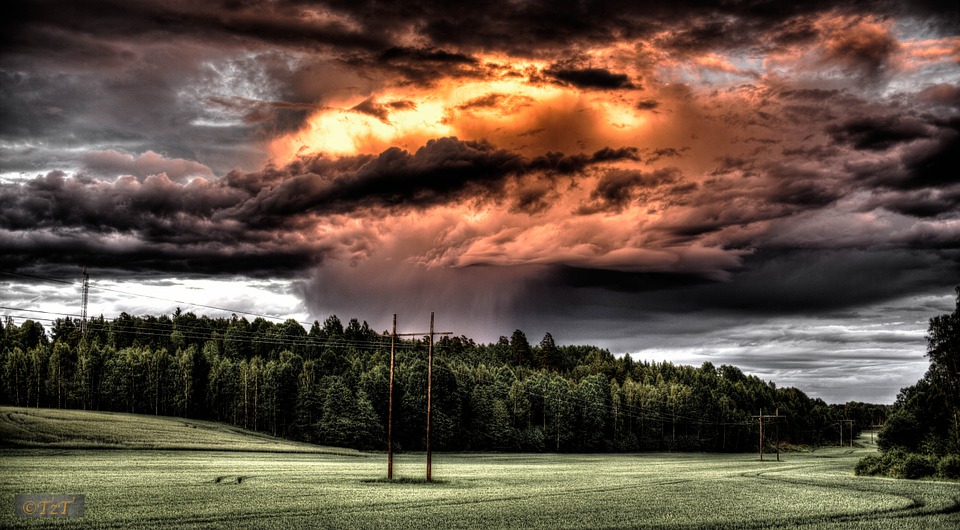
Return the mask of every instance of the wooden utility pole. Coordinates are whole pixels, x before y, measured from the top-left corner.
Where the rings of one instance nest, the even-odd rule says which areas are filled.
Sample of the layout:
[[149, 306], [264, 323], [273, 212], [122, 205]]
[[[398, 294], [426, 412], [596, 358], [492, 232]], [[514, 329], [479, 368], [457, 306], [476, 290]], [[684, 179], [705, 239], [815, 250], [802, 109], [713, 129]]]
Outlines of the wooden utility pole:
[[[777, 459], [778, 463], [780, 461], [780, 457], [779, 434], [779, 422], [777, 422], [776, 427], [776, 441]], [[778, 418], [779, 416], [779, 408], [777, 408], [775, 413]]]
[[[763, 461], [763, 425], [764, 419], [777, 421], [777, 420], [788, 417], [784, 415], [779, 415], [779, 410], [777, 407], [775, 415], [764, 415], [761, 407], [759, 415], [754, 415], [753, 418], [759, 420], [759, 450], [760, 460]], [[780, 461], [779, 446], [779, 430], [777, 426], [777, 461]]]
[[839, 421], [841, 435], [840, 436], [840, 447], [843, 447], [842, 437], [843, 423], [848, 423], [850, 426], [850, 446], [852, 449], [853, 445], [854, 424], [854, 420], [841, 420]]
[[[451, 335], [453, 332], [434, 332], [434, 312], [431, 312], [431, 318], [429, 334], [427, 386], [427, 410], [426, 443], [427, 458], [426, 469], [426, 481], [432, 481], [432, 455], [430, 442], [431, 432], [432, 384], [433, 343], [435, 335]], [[392, 480], [393, 458], [392, 430], [393, 424], [393, 387], [395, 360], [395, 350], [396, 336], [423, 336], [425, 333], [409, 333], [397, 334], [396, 329], [396, 314], [393, 315], [393, 330], [391, 334], [391, 361], [389, 390], [390, 394], [388, 402], [388, 480]]]
[[434, 327], [434, 312], [431, 312], [429, 341], [428, 352], [428, 370], [427, 393], [427, 407], [426, 430], [426, 478], [427, 482], [432, 481], [432, 457], [430, 441], [431, 439], [431, 418], [432, 396], [432, 373], [433, 351]]
[[393, 476], [393, 438], [392, 434], [393, 428], [393, 404], [394, 392], [393, 387], [394, 381], [396, 337], [397, 315], [393, 313], [393, 324], [391, 338], [390, 367], [389, 379], [388, 422], [388, 465], [387, 476], [388, 480], [392, 480]]

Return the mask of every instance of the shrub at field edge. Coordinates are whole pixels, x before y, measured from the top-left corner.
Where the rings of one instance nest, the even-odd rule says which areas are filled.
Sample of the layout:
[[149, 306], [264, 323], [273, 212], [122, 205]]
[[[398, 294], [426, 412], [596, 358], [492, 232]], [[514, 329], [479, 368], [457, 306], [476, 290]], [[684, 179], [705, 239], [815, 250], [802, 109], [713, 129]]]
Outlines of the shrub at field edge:
[[960, 455], [947, 455], [938, 459], [936, 456], [905, 452], [901, 450], [892, 450], [882, 454], [874, 454], [865, 456], [858, 461], [854, 469], [854, 473], [859, 476], [885, 476], [895, 478], [917, 479], [934, 477], [951, 480], [960, 479]]

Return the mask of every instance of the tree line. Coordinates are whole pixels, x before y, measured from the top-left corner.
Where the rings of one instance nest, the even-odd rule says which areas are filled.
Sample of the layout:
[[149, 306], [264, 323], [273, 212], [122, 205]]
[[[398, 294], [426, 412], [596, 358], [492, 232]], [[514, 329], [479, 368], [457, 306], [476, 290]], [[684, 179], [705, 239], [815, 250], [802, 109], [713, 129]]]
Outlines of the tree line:
[[[218, 421], [295, 440], [363, 449], [386, 450], [391, 338], [352, 318], [345, 327], [335, 314], [308, 329], [292, 319], [278, 324], [261, 318], [199, 316], [178, 309], [173, 315], [100, 317], [89, 319], [83, 335], [79, 319], [61, 318], [49, 321], [49, 330], [33, 319], [17, 324], [9, 317], [0, 329], [0, 402], [18, 406], [86, 409], [188, 417]], [[433, 370], [431, 447], [441, 450], [563, 452], [635, 451], [756, 451], [759, 443], [754, 415], [777, 411], [787, 419], [765, 427], [767, 449], [777, 443], [814, 446], [844, 441], [884, 419], [889, 407], [855, 402], [838, 405], [811, 398], [797, 388], [780, 388], [730, 365], [690, 367], [664, 362], [640, 362], [593, 346], [557, 345], [548, 332], [538, 344], [531, 344], [520, 329], [494, 343], [480, 344], [464, 336], [445, 336], [436, 341]], [[425, 442], [428, 337], [397, 340], [394, 424], [395, 450], [422, 450]]]
[[936, 316], [929, 320], [927, 339], [927, 356], [930, 362], [927, 372], [917, 383], [901, 390], [894, 405], [890, 418], [878, 435], [878, 445], [882, 454], [864, 457], [855, 468], [856, 474], [889, 476], [908, 478], [922, 478], [936, 475], [942, 478], [960, 479], [960, 287], [956, 287], [956, 307], [952, 313]]

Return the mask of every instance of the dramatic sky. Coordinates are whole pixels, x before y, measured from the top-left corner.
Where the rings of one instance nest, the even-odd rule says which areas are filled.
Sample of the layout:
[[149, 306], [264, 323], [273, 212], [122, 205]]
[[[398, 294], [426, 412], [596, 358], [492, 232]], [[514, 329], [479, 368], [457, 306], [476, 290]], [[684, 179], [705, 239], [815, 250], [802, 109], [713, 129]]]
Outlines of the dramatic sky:
[[424, 331], [434, 310], [439, 328], [489, 343], [520, 328], [535, 344], [549, 331], [560, 344], [592, 344], [642, 360], [726, 364], [829, 401], [889, 401], [924, 373], [927, 319], [953, 309], [960, 272], [960, 15], [950, 2], [608, 1], [553, 2], [297, 1], [24, 1], [0, 23], [0, 312], [18, 320], [79, 314], [81, 268], [91, 273], [90, 314], [170, 314], [176, 307], [217, 316], [214, 307], [306, 321], [356, 317], [383, 331], [397, 312], [402, 331]]

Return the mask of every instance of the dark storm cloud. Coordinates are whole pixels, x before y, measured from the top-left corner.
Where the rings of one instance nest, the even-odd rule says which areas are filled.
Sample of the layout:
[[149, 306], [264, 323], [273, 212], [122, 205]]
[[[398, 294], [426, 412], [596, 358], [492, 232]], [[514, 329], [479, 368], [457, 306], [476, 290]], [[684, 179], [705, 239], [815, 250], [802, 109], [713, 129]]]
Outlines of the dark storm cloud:
[[766, 198], [771, 202], [807, 208], [820, 208], [830, 204], [844, 195], [844, 190], [839, 189], [835, 183], [829, 180], [820, 172], [791, 167], [791, 166], [774, 163], [770, 165], [767, 171], [771, 185], [767, 191]]
[[[574, 175], [600, 163], [637, 159], [635, 149], [603, 149], [592, 154], [568, 155], [552, 153], [529, 159], [482, 142], [465, 142], [450, 137], [429, 142], [413, 154], [393, 147], [376, 156], [345, 157], [333, 160], [322, 157], [303, 158], [291, 164], [251, 173], [235, 171], [220, 179], [197, 178], [185, 184], [174, 182], [163, 172], [140, 179], [129, 175], [112, 182], [56, 171], [25, 182], [0, 184], [0, 230], [10, 231], [3, 238], [11, 259], [70, 259], [83, 248], [133, 262], [139, 267], [146, 263], [164, 268], [161, 260], [149, 257], [171, 251], [177, 269], [188, 257], [206, 268], [219, 259], [241, 258], [230, 270], [239, 270], [246, 261], [258, 267], [273, 253], [286, 268], [299, 259], [303, 269], [319, 261], [328, 249], [322, 246], [309, 252], [306, 242], [286, 243], [276, 229], [301, 230], [314, 224], [309, 216], [342, 214], [368, 208], [402, 211], [465, 201], [505, 200], [505, 183], [533, 174]], [[524, 211], [540, 208], [551, 194], [548, 188], [530, 188], [516, 203]], [[83, 234], [120, 235], [125, 242], [112, 247], [102, 242], [83, 244]], [[69, 252], [51, 253], [52, 246], [65, 237], [70, 240]], [[131, 163], [132, 159], [116, 153], [106, 157]]]
[[281, 218], [303, 212], [349, 212], [361, 207], [424, 207], [459, 199], [462, 194], [493, 192], [497, 194], [505, 179], [523, 169], [524, 163], [517, 155], [484, 143], [459, 141], [453, 137], [430, 141], [415, 153], [411, 154], [398, 148], [391, 148], [372, 159], [350, 175], [341, 175], [335, 181], [316, 174], [294, 175], [271, 190], [262, 192], [254, 199], [239, 207], [238, 215], [244, 219], [259, 216]]
[[440, 79], [455, 77], [480, 77], [486, 72], [485, 68], [477, 59], [464, 54], [451, 52], [440, 49], [427, 48], [392, 47], [374, 56], [360, 53], [345, 60], [352, 66], [367, 69], [381, 69], [402, 77], [413, 84], [428, 86]]
[[681, 157], [683, 152], [689, 148], [675, 149], [677, 148], [659, 148], [644, 157], [644, 163], [651, 164], [658, 161], [663, 158], [668, 158]]
[[667, 273], [635, 273], [566, 267], [555, 267], [548, 281], [535, 288], [548, 298], [556, 292], [558, 307], [565, 307], [559, 300], [575, 296], [597, 302], [605, 296], [617, 301], [610, 311], [629, 311], [638, 316], [661, 311], [674, 314], [707, 311], [721, 311], [748, 314], [802, 315], [829, 311], [834, 312], [917, 293], [946, 292], [960, 277], [960, 251], [955, 249], [926, 254], [897, 250], [840, 250], [827, 252], [797, 249], [758, 251], [746, 257], [742, 266], [729, 282], [710, 281], [697, 274]]
[[499, 93], [493, 93], [472, 99], [463, 104], [456, 107], [461, 110], [467, 110], [475, 108], [495, 108], [499, 106], [501, 102], [511, 97], [511, 95]]
[[657, 100], [651, 99], [647, 99], [645, 100], [641, 100], [636, 103], [635, 107], [640, 110], [654, 110], [658, 108], [661, 104]]
[[960, 117], [955, 117], [949, 125], [939, 131], [936, 140], [931, 142], [921, 143], [906, 150], [903, 157], [903, 162], [909, 175], [908, 179], [903, 182], [904, 186], [909, 188], [954, 186], [960, 183], [960, 174], [957, 170], [960, 165]]
[[636, 149], [603, 149], [592, 154], [567, 155], [552, 153], [528, 159], [483, 142], [461, 141], [455, 138], [432, 140], [412, 154], [398, 148], [392, 148], [369, 160], [349, 175], [341, 174], [335, 181], [321, 174], [309, 173], [292, 176], [270, 190], [263, 190], [253, 199], [239, 206], [236, 214], [241, 218], [281, 221], [288, 216], [309, 212], [328, 213], [346, 213], [362, 208], [394, 208], [405, 209], [422, 208], [469, 199], [483, 200], [503, 198], [506, 180], [537, 172], [567, 175], [578, 173], [595, 164], [636, 158]]
[[826, 129], [835, 142], [850, 145], [856, 149], [882, 151], [901, 143], [905, 143], [924, 138], [929, 138], [932, 132], [929, 126], [920, 120], [904, 118], [897, 116], [851, 118], [840, 124], [830, 126]]
[[416, 104], [411, 101], [393, 101], [382, 104], [376, 102], [374, 97], [371, 96], [349, 110], [371, 116], [386, 124], [390, 125], [390, 112], [396, 110], [411, 110], [416, 108]]
[[903, 190], [915, 190], [925, 188], [947, 188], [960, 185], [960, 176], [956, 170], [960, 161], [960, 119], [954, 116], [946, 119], [931, 119], [924, 122], [894, 118], [858, 118], [827, 129], [837, 144], [846, 144], [858, 149], [869, 151], [893, 151], [884, 159], [849, 163], [849, 170], [861, 181], [882, 187]]
[[881, 207], [904, 215], [921, 218], [935, 218], [942, 215], [957, 212], [960, 208], [960, 186], [956, 186], [949, 190], [923, 189], [917, 190], [876, 192], [871, 200], [863, 208], [873, 210]]
[[303, 9], [312, 7], [309, 2], [298, 5], [278, 3], [245, 5], [232, 7], [210, 3], [199, 4], [188, 1], [168, 1], [128, 2], [112, 0], [96, 0], [84, 2], [40, 1], [31, 4], [14, 16], [11, 23], [13, 36], [19, 46], [25, 41], [40, 48], [49, 46], [34, 29], [39, 28], [69, 28], [82, 34], [107, 35], [132, 35], [154, 39], [159, 35], [186, 35], [213, 40], [239, 37], [278, 44], [302, 46], [313, 48], [326, 45], [344, 46], [350, 48], [383, 49], [386, 41], [375, 33], [365, 33], [350, 29], [342, 22], [303, 17]]
[[0, 235], [0, 239], [7, 250], [0, 258], [0, 268], [8, 270], [30, 270], [46, 276], [63, 277], [75, 277], [78, 264], [105, 271], [116, 270], [115, 277], [162, 273], [175, 273], [181, 278], [192, 277], [207, 278], [235, 274], [256, 278], [291, 278], [300, 276], [304, 268], [322, 262], [323, 250], [312, 246], [278, 248], [266, 253], [262, 248], [235, 248], [218, 247], [209, 242], [194, 246], [180, 243], [160, 245], [150, 244], [132, 244], [123, 247], [85, 238], [34, 239], [29, 245], [7, 240]]
[[[680, 171], [676, 168], [664, 168], [651, 172], [616, 170], [610, 170], [601, 177], [591, 195], [589, 203], [580, 207], [579, 214], [590, 214], [602, 211], [619, 211], [634, 201], [643, 201], [649, 198], [652, 191], [663, 186], [679, 182], [681, 178]], [[675, 188], [670, 187], [669, 191], [674, 192]]]
[[350, 110], [374, 117], [383, 122], [389, 124], [389, 111], [387, 107], [376, 104], [373, 97], [371, 96], [350, 109]]
[[744, 47], [756, 42], [755, 35], [761, 31], [756, 25], [758, 21], [750, 21], [739, 18], [730, 17], [720, 13], [716, 13], [700, 17], [692, 17], [689, 24], [678, 31], [668, 34], [661, 42], [665, 47], [684, 54], [695, 54], [710, 50]]
[[474, 65], [478, 63], [476, 59], [460, 53], [453, 53], [439, 49], [429, 49], [402, 47], [393, 47], [381, 53], [378, 57], [381, 62], [390, 63], [398, 60], [403, 61], [423, 62], [455, 65], [460, 64]]
[[[87, 35], [189, 35], [211, 40], [243, 39], [277, 45], [313, 48], [331, 46], [350, 51], [371, 51], [388, 61], [396, 59], [467, 64], [475, 59], [463, 51], [496, 48], [509, 52], [532, 53], [544, 46], [562, 49], [575, 44], [652, 36], [669, 26], [667, 21], [681, 17], [683, 30], [671, 34], [670, 41], [675, 48], [735, 47], [755, 44], [757, 35], [772, 31], [784, 43], [814, 36], [804, 17], [817, 13], [873, 10], [879, 13], [915, 13], [955, 22], [957, 8], [946, 4], [931, 8], [904, 6], [899, 2], [862, 2], [852, 5], [847, 2], [725, 2], [679, 1], [652, 5], [626, 1], [567, 3], [544, 1], [505, 3], [472, 2], [455, 4], [422, 0], [402, 3], [334, 0], [329, 2], [207, 3], [172, 1], [125, 2], [112, 0], [82, 2], [38, 1], [24, 6], [5, 22], [3, 46], [22, 46], [40, 28], [67, 28]], [[882, 59], [883, 40], [856, 34], [838, 42], [833, 52], [837, 60], [875, 62]], [[402, 29], [416, 26], [430, 44], [419, 48], [401, 44]], [[46, 46], [39, 36], [30, 42], [36, 46]]]
[[610, 89], [635, 89], [639, 87], [631, 81], [628, 75], [620, 73], [616, 73], [600, 68], [573, 68], [563, 65], [555, 65], [543, 71], [546, 75], [564, 84], [568, 84], [581, 88]]

